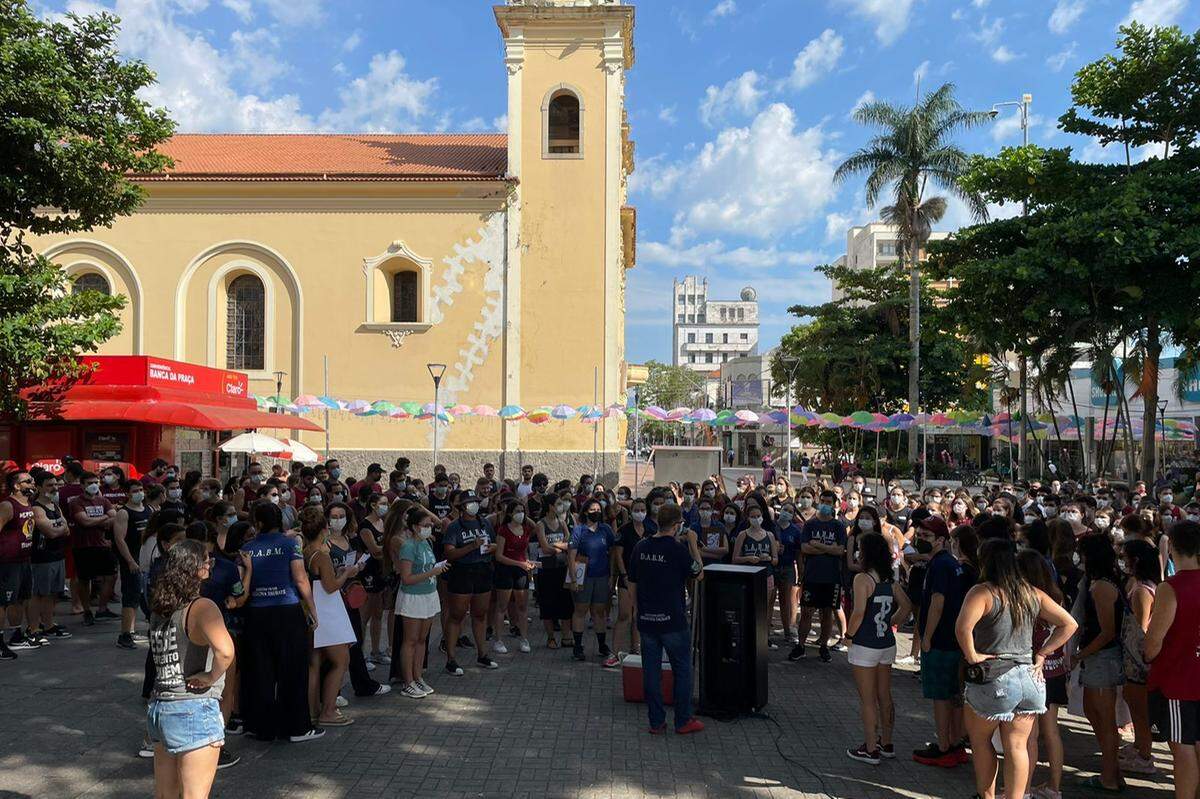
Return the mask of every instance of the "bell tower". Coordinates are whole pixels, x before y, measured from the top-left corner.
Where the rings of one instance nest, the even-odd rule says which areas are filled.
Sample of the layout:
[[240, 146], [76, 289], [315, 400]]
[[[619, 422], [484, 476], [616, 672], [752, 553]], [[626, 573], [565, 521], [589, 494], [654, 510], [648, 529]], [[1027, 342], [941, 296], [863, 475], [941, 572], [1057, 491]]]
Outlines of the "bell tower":
[[[510, 0], [493, 9], [504, 41], [508, 89], [508, 173], [513, 180], [508, 213], [508, 263], [505, 341], [505, 402], [528, 408], [561, 403], [604, 407], [620, 401], [625, 389], [624, 304], [625, 269], [633, 266], [633, 209], [626, 207], [626, 181], [633, 165], [624, 104], [626, 71], [632, 67], [634, 8], [621, 0]], [[596, 471], [609, 475], [618, 470], [624, 445], [624, 420], [606, 419], [595, 424], [505, 425], [504, 451], [523, 451], [525, 461], [580, 473], [592, 471], [594, 450]]]

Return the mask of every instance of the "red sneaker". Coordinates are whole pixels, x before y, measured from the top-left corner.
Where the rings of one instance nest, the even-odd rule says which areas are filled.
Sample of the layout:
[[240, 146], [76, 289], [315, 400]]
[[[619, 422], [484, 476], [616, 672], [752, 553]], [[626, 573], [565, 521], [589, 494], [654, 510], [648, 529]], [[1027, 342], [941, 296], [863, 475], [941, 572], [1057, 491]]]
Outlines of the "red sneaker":
[[667, 729], [665, 722], [661, 725], [656, 727], [651, 726], [648, 730], [649, 734], [658, 735], [665, 733]]
[[700, 721], [693, 717], [685, 724], [683, 726], [676, 729], [676, 733], [680, 735], [695, 733], [705, 730], [705, 725]]

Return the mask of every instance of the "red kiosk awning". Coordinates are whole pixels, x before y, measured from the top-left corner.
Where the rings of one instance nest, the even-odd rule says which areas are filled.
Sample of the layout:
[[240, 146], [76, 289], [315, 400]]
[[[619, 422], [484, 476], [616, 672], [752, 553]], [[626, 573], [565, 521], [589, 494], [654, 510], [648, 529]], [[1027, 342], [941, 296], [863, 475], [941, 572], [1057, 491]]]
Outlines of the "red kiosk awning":
[[55, 394], [49, 400], [29, 391], [29, 418], [35, 420], [114, 420], [143, 422], [204, 430], [233, 430], [251, 428], [322, 431], [320, 426], [297, 415], [261, 412], [249, 395], [247, 375], [242, 373], [147, 356], [87, 356], [84, 361], [95, 366], [91, 373]]

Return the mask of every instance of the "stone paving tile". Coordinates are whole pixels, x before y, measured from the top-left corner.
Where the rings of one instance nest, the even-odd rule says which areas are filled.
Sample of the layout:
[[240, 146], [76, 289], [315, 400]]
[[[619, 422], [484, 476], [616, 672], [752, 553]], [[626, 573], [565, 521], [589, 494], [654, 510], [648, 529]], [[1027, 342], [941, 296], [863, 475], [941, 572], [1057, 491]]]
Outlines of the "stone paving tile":
[[[784, 650], [770, 652], [770, 701], [763, 717], [724, 722], [709, 719], [705, 733], [688, 737], [647, 735], [644, 706], [622, 701], [619, 674], [602, 669], [595, 657], [585, 664], [571, 662], [569, 651], [536, 648], [532, 654], [499, 656], [500, 670], [488, 672], [469, 667], [461, 679], [434, 670], [428, 679], [439, 692], [423, 701], [406, 700], [394, 693], [379, 699], [353, 700], [346, 712], [358, 721], [309, 744], [262, 743], [231, 737], [229, 745], [244, 757], [241, 764], [218, 774], [213, 796], [264, 799], [299, 797], [371, 799], [375, 797], [637, 799], [708, 797], [883, 799], [966, 797], [974, 792], [969, 768], [930, 769], [905, 757], [931, 735], [930, 713], [910, 672], [896, 671], [897, 759], [875, 767], [848, 761], [843, 751], [860, 737], [853, 681], [843, 655], [827, 665], [816, 662], [787, 663]], [[32, 797], [119, 799], [152, 795], [152, 763], [135, 757], [145, 718], [139, 695], [146, 644], [131, 652], [114, 647], [115, 629], [101, 624], [89, 630], [72, 625], [77, 635], [0, 667], [0, 799]], [[1093, 738], [1085, 720], [1067, 717], [1063, 728], [1068, 754], [1067, 796], [1085, 796], [1071, 785], [1099, 766]], [[1131, 780], [1130, 799], [1170, 799], [1169, 772], [1157, 778]], [[1159, 753], [1160, 766], [1170, 767], [1164, 753]]]

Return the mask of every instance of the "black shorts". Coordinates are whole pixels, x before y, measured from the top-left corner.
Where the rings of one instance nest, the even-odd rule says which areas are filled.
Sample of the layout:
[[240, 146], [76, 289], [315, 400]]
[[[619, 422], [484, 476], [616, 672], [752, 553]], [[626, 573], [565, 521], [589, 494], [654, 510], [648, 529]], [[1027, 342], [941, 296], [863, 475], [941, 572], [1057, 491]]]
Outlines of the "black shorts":
[[23, 603], [31, 598], [32, 580], [32, 568], [29, 562], [0, 564], [0, 608]]
[[1152, 724], [1152, 736], [1154, 741], [1180, 744], [1188, 746], [1200, 745], [1200, 701], [1167, 699], [1159, 692], [1155, 691], [1149, 695], [1149, 713]]
[[123, 609], [128, 608], [135, 609], [141, 607], [142, 586], [140, 573], [131, 573], [122, 562], [120, 566], [121, 604]]
[[105, 547], [76, 547], [73, 551], [76, 575], [79, 580], [87, 580], [111, 576], [117, 573], [117, 561], [112, 549]]
[[820, 583], [816, 584], [804, 583], [801, 598], [801, 606], [808, 609], [830, 610], [835, 609], [840, 603], [841, 587], [836, 583]]
[[1045, 678], [1046, 692], [1046, 703], [1067, 707], [1069, 703], [1067, 686], [1068, 676], [1069, 675], [1065, 674]]
[[528, 571], [520, 567], [503, 564], [495, 564], [494, 588], [501, 590], [528, 590], [530, 581]]
[[490, 593], [493, 589], [493, 572], [491, 563], [474, 563], [472, 564], [455, 564], [449, 572], [448, 587], [450, 594], [467, 595], [474, 595]]

